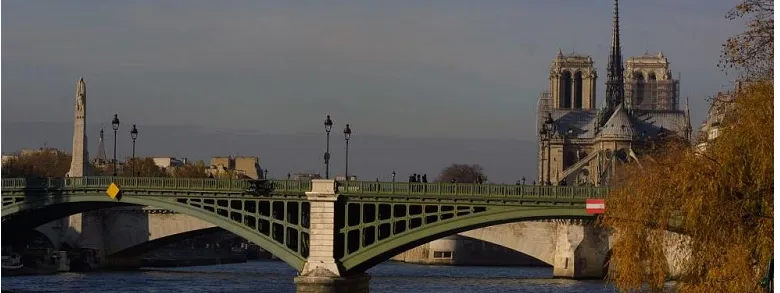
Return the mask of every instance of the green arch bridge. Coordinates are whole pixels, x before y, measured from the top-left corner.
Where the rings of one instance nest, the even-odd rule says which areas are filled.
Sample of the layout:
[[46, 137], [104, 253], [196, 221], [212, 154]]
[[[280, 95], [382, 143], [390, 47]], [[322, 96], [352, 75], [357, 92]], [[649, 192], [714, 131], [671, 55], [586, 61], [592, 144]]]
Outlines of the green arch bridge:
[[[350, 286], [356, 286], [349, 276], [361, 276], [369, 268], [401, 252], [430, 241], [463, 231], [505, 223], [530, 220], [593, 218], [585, 210], [585, 199], [603, 198], [609, 190], [603, 187], [550, 186], [447, 183], [370, 182], [362, 181], [336, 182], [332, 180], [269, 180], [267, 192], [250, 192], [251, 182], [245, 180], [122, 177], [85, 177], [81, 178], [2, 178], [2, 228], [4, 232], [30, 229], [65, 216], [97, 209], [128, 205], [144, 205], [167, 209], [201, 219], [250, 240], [298, 270], [302, 276], [324, 276], [344, 281]], [[107, 189], [113, 182], [120, 187], [120, 194], [114, 198], [107, 195]]]

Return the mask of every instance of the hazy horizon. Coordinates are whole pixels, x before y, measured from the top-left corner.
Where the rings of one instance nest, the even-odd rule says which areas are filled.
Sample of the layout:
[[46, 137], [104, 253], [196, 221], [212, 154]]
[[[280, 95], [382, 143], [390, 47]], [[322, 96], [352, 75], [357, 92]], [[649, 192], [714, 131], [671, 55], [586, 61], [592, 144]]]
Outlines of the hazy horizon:
[[[377, 177], [385, 181], [390, 181], [392, 171], [396, 171], [398, 180], [402, 181], [412, 173], [428, 174], [429, 178], [436, 178], [441, 170], [452, 163], [481, 164], [490, 180], [496, 182], [513, 183], [525, 176], [528, 183], [536, 180], [536, 143], [528, 141], [489, 139], [402, 138], [370, 135], [354, 135], [350, 141], [350, 174], [358, 176], [362, 180], [373, 180]], [[159, 126], [139, 130], [136, 148], [136, 157], [174, 157], [207, 162], [214, 156], [258, 156], [261, 167], [269, 169], [269, 177], [284, 178], [288, 172], [321, 173], [324, 177], [324, 163], [322, 157], [325, 150], [325, 134], [317, 135], [246, 134], [209, 130], [192, 127]], [[73, 128], [72, 123], [6, 123], [2, 124], [3, 138], [2, 151], [5, 155], [25, 148], [49, 147], [71, 152]], [[331, 133], [331, 175], [343, 175], [345, 163], [345, 146], [342, 133]], [[117, 158], [121, 160], [130, 157], [132, 144], [127, 127], [121, 125], [117, 137]], [[91, 159], [97, 155], [100, 125], [87, 124], [88, 140], [87, 146]], [[113, 156], [113, 129], [105, 129], [104, 144], [108, 158]], [[34, 137], [30, 133], [41, 134]]]

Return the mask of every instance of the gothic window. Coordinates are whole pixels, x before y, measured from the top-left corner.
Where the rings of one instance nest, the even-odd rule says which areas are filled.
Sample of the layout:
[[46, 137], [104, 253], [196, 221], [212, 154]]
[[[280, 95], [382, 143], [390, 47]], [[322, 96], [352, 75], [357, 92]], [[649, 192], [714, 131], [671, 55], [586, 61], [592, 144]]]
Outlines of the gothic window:
[[641, 105], [643, 100], [644, 100], [645, 82], [643, 74], [638, 71], [634, 73], [635, 86], [635, 90], [633, 91], [633, 95], [632, 99], [631, 104], [638, 106]]
[[574, 104], [573, 108], [577, 109], [581, 109], [582, 107], [583, 93], [582, 76], [582, 72], [578, 71], [577, 71], [574, 76], [574, 100], [573, 104]]
[[560, 80], [560, 86], [559, 95], [560, 103], [559, 107], [564, 108], [571, 108], [572, 96], [572, 77], [570, 72], [566, 70], [562, 72]]

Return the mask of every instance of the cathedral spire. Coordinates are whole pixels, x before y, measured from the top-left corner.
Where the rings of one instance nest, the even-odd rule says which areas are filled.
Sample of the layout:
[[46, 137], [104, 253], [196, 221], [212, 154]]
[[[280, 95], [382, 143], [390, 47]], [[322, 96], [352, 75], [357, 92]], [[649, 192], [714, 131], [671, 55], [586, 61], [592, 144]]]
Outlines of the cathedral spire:
[[98, 154], [96, 160], [97, 164], [100, 165], [106, 164], [108, 162], [105, 150], [104, 141], [104, 131], [102, 127], [101, 128], [99, 137], [98, 150]]
[[611, 44], [608, 67], [608, 79], [606, 83], [606, 107], [611, 110], [624, 102], [623, 66], [620, 42], [619, 23], [619, 15], [618, 0], [614, 0], [613, 20], [613, 24], [611, 40]]

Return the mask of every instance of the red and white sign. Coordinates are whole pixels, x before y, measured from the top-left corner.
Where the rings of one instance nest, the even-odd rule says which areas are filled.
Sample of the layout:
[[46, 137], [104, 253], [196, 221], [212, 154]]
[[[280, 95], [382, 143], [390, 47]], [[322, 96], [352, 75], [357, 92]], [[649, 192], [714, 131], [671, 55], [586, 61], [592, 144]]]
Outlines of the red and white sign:
[[605, 211], [605, 200], [603, 199], [586, 199], [586, 212], [589, 214], [603, 214]]

